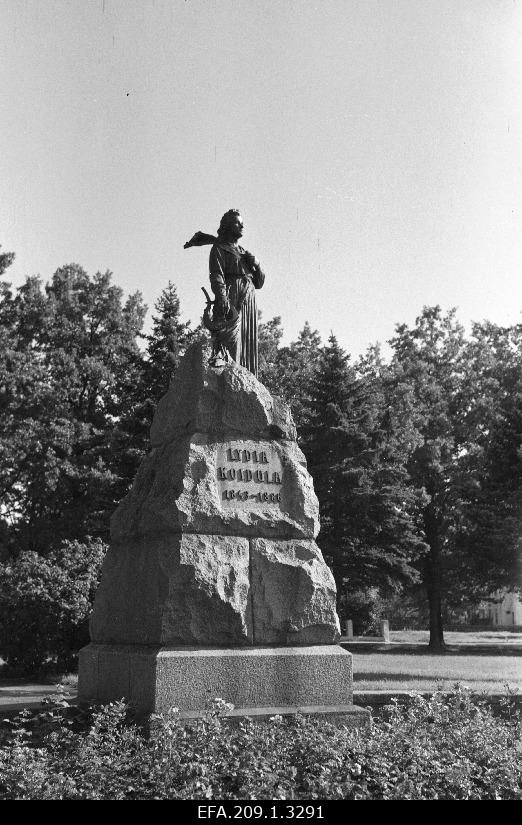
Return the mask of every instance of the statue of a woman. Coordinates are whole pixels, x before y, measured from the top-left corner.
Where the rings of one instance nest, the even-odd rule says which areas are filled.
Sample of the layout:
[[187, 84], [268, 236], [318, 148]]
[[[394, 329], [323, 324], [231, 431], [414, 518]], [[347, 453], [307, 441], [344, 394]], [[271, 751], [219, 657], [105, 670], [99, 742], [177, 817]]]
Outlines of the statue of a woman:
[[210, 282], [215, 296], [214, 311], [214, 321], [220, 318], [226, 319], [233, 307], [239, 314], [239, 323], [231, 327], [220, 342], [232, 358], [257, 376], [258, 360], [257, 313], [255, 291], [263, 286], [265, 277], [258, 260], [237, 243], [243, 233], [243, 220], [238, 210], [230, 210], [222, 217], [216, 238], [198, 231], [184, 247], [212, 244], [209, 260]]

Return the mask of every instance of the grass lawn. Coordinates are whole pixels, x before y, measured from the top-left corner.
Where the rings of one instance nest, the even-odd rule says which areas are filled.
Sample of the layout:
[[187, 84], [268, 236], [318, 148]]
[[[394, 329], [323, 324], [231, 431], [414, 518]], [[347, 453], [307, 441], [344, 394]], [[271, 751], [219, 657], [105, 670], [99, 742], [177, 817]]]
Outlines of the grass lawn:
[[[520, 647], [522, 651], [522, 632], [515, 632], [495, 630], [496, 631], [451, 632], [448, 631], [444, 633], [445, 641], [449, 646], [458, 645], [503, 646]], [[398, 644], [427, 644], [429, 641], [429, 630], [409, 631], [390, 631], [390, 642]]]
[[439, 688], [450, 690], [457, 681], [468, 686], [475, 692], [503, 692], [506, 683], [522, 692], [522, 656], [454, 655], [434, 655], [411, 653], [375, 653], [353, 653], [354, 690], [397, 690], [434, 691]]
[[504, 691], [506, 683], [522, 692], [522, 658], [518, 656], [488, 656], [458, 655], [446, 654], [442, 656], [411, 653], [353, 653], [354, 690], [409, 690], [432, 691], [439, 689], [450, 690], [457, 681], [477, 692], [500, 693]]
[[429, 637], [428, 631], [395, 631], [390, 634], [392, 643], [389, 647], [380, 646], [359, 648], [352, 646], [355, 690], [395, 690], [434, 691], [440, 688], [450, 690], [457, 681], [468, 686], [475, 692], [503, 692], [506, 684], [522, 693], [522, 633], [512, 633], [501, 631], [466, 633], [446, 633], [445, 637], [449, 650], [443, 655], [431, 653], [426, 647]]

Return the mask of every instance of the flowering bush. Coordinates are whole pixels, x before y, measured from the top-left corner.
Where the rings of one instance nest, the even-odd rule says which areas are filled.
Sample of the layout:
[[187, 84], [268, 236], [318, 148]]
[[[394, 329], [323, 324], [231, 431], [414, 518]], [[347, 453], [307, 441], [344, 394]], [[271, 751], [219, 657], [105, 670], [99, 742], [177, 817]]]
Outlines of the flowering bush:
[[437, 693], [428, 699], [413, 695], [408, 707], [393, 703], [369, 729], [355, 730], [335, 726], [316, 717], [273, 718], [261, 724], [246, 720], [234, 725], [222, 717], [227, 704], [217, 699], [205, 718], [186, 726], [180, 721], [177, 710], [154, 718], [149, 736], [126, 720], [127, 707], [116, 702], [93, 711], [88, 720], [70, 714], [63, 699], [54, 700], [49, 709], [32, 720], [26, 712], [14, 720], [0, 745], [0, 799], [482, 799], [522, 799], [521, 741], [522, 725], [519, 711], [506, 700], [500, 714], [494, 714], [489, 706], [473, 699], [465, 689], [457, 688], [450, 696]]

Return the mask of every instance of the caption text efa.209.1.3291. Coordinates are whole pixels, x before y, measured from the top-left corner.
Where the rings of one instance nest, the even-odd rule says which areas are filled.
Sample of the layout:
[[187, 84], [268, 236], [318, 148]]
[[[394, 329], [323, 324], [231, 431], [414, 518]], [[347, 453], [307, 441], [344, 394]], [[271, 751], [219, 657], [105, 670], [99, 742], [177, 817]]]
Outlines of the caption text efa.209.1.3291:
[[283, 819], [289, 820], [296, 819], [307, 820], [324, 819], [322, 811], [322, 805], [290, 805], [286, 803], [280, 804], [263, 804], [245, 805], [226, 803], [220, 803], [212, 805], [204, 804], [198, 806], [197, 815], [198, 819], [216, 820], [225, 819], [253, 819], [257, 820], [262, 819], [272, 820]]

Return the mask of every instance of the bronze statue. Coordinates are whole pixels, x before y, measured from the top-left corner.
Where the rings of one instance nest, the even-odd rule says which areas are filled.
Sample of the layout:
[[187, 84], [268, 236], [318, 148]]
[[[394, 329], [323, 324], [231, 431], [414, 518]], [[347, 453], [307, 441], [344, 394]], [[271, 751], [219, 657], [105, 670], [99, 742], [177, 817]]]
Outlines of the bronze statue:
[[213, 334], [213, 357], [215, 364], [220, 353], [233, 359], [257, 376], [258, 360], [257, 313], [255, 291], [263, 286], [265, 277], [258, 260], [249, 252], [237, 244], [243, 233], [243, 220], [238, 210], [231, 209], [223, 215], [216, 237], [200, 232], [195, 233], [192, 239], [185, 244], [184, 248], [212, 244], [209, 260], [210, 281], [215, 300], [210, 311], [211, 302], [207, 301], [206, 324]]

